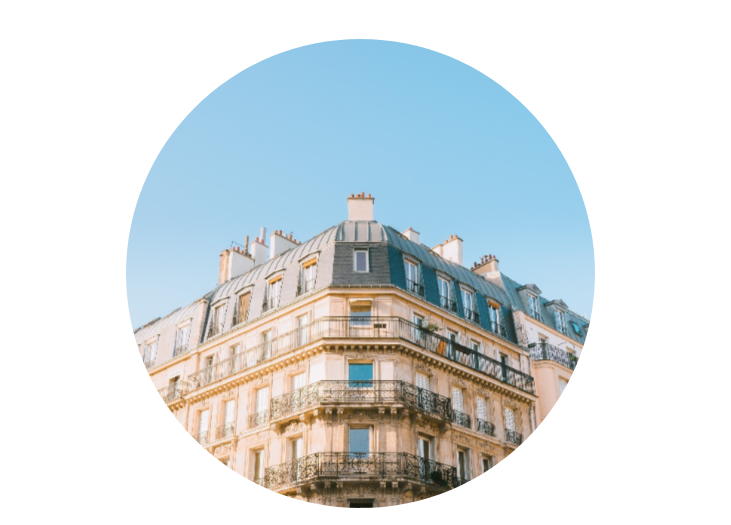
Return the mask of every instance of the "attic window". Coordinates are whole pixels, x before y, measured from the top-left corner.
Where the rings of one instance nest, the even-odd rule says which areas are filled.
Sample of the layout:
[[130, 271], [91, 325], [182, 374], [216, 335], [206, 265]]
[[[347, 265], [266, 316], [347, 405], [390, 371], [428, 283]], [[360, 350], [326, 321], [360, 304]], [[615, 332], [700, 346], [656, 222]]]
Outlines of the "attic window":
[[359, 272], [368, 272], [368, 249], [355, 249], [354, 252], [354, 271]]
[[571, 320], [571, 324], [574, 331], [577, 335], [582, 335], [580, 327], [576, 322], [572, 321]]

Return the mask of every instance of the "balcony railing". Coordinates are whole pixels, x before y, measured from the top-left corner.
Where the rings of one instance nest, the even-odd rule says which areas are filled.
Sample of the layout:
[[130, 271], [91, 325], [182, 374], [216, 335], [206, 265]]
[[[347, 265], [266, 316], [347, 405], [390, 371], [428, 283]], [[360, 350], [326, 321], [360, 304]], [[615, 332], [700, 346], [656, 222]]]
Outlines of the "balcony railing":
[[456, 468], [408, 453], [355, 453], [342, 452], [338, 453], [315, 453], [290, 462], [270, 467], [265, 470], [264, 486], [272, 490], [278, 490], [289, 485], [320, 480], [407, 480], [450, 489], [459, 485]]
[[477, 418], [477, 429], [478, 431], [490, 436], [495, 436], [495, 426], [493, 423]]
[[399, 404], [435, 416], [447, 421], [452, 419], [451, 399], [403, 381], [371, 381], [320, 381], [272, 399], [270, 405], [270, 421], [276, 421], [317, 405], [358, 404]]
[[269, 298], [264, 300], [262, 308], [262, 313], [270, 310], [278, 308], [280, 303], [280, 295], [275, 297]]
[[152, 360], [148, 360], [144, 361], [144, 365], [146, 369], [149, 369], [155, 366], [155, 362], [156, 362], [153, 358]]
[[183, 343], [185, 344], [177, 345], [175, 346], [173, 354], [173, 357], [176, 357], [185, 353], [189, 350], [189, 343]]
[[521, 434], [514, 430], [506, 429], [506, 441], [513, 444], [518, 445], [522, 443], [523, 438]]
[[471, 428], [471, 417], [467, 414], [458, 410], [454, 409], [453, 412], [453, 422], [463, 427], [467, 428]]
[[529, 348], [530, 352], [530, 356], [534, 361], [551, 360], [573, 370], [578, 362], [578, 358], [574, 355], [556, 346], [546, 343], [538, 343]]
[[457, 303], [454, 301], [444, 296], [440, 295], [440, 306], [443, 308], [453, 311], [453, 312], [457, 312]]
[[463, 309], [464, 313], [464, 317], [468, 320], [472, 321], [476, 323], [479, 323], [480, 319], [479, 313], [477, 311], [464, 307]]
[[216, 437], [218, 440], [223, 439], [230, 437], [234, 434], [235, 430], [235, 422], [228, 422], [223, 425], [219, 426], [217, 430]]
[[197, 389], [289, 352], [317, 340], [325, 338], [364, 339], [400, 339], [416, 345], [429, 352], [435, 353], [516, 388], [532, 394], [535, 392], [534, 380], [531, 376], [510, 367], [467, 347], [438, 335], [415, 324], [398, 317], [323, 317], [306, 326], [297, 328], [274, 339], [240, 353], [235, 356], [201, 370], [188, 377], [192, 389]]
[[211, 323], [208, 330], [207, 334], [206, 339], [208, 339], [223, 332], [224, 330], [224, 321], [218, 321], [220, 322]]
[[197, 440], [201, 445], [206, 446], [208, 443], [208, 431], [200, 431], [197, 436]]
[[298, 285], [298, 288], [297, 295], [300, 295], [308, 292], [314, 290], [315, 286], [315, 278], [302, 282]]
[[190, 384], [186, 381], [179, 380], [159, 390], [158, 391], [164, 401], [168, 404], [174, 401], [183, 397], [190, 389]]
[[407, 291], [414, 293], [423, 297], [425, 295], [424, 286], [416, 282], [406, 278], [406, 287]]
[[505, 338], [507, 338], [505, 326], [495, 321], [490, 321], [490, 331], [501, 336]]
[[269, 410], [264, 410], [249, 415], [249, 419], [248, 421], [250, 429], [263, 425], [269, 422]]

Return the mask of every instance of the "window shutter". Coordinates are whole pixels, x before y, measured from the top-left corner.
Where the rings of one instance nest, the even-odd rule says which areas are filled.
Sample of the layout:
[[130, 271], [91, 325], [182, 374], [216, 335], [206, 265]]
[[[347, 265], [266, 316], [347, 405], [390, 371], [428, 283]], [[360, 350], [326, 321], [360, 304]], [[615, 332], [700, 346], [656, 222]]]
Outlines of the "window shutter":
[[430, 377], [424, 374], [418, 373], [416, 375], [416, 386], [423, 389], [428, 390], [430, 390]]
[[508, 430], [515, 431], [515, 416], [513, 410], [504, 407], [505, 427]]
[[487, 412], [487, 408], [486, 404], [485, 399], [477, 397], [477, 418], [484, 421], [488, 421]]
[[265, 387], [257, 391], [256, 398], [256, 413], [260, 413], [264, 412], [268, 410], [268, 398], [269, 392], [268, 394], [269, 388]]
[[199, 437], [207, 431], [210, 417], [210, 412], [207, 408], [200, 413], [199, 426]]
[[292, 391], [296, 390], [305, 386], [305, 375], [306, 374], [303, 373], [293, 376], [292, 381]]
[[234, 419], [234, 410], [235, 402], [232, 400], [230, 400], [226, 403], [225, 408], [225, 416], [224, 421], [226, 424], [233, 423]]

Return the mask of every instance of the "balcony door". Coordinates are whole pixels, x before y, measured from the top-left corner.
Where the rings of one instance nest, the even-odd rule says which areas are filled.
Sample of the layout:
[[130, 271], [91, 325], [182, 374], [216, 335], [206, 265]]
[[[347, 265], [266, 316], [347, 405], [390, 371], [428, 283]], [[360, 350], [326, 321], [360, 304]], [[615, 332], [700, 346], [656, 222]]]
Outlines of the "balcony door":
[[305, 383], [305, 373], [301, 373], [292, 377], [292, 407], [293, 411], [297, 410], [305, 404], [305, 400], [304, 397], [305, 393], [302, 389], [306, 386]]
[[295, 477], [295, 480], [300, 480], [303, 476], [304, 467], [302, 459], [303, 458], [304, 444], [302, 436], [291, 440], [291, 459], [293, 467], [293, 473]]
[[206, 444], [208, 440], [208, 427], [210, 419], [210, 411], [207, 409], [200, 412], [199, 422], [198, 429], [198, 441], [202, 444]]
[[305, 314], [297, 318], [297, 338], [296, 345], [297, 347], [306, 345], [309, 341], [308, 334], [309, 314]]
[[417, 453], [420, 459], [419, 463], [420, 477], [423, 480], [427, 481], [431, 479], [432, 463], [432, 459], [433, 453], [432, 448], [431, 439], [425, 436], [418, 436], [418, 448]]

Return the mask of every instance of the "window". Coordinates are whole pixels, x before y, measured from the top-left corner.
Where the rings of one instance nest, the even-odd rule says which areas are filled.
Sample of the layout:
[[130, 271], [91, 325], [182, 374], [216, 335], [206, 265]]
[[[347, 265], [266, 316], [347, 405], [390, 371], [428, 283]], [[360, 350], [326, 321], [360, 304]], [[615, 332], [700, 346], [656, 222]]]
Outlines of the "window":
[[483, 457], [482, 462], [483, 473], [487, 472], [494, 464], [494, 457], [492, 456], [486, 456], [488, 457]]
[[499, 320], [500, 320], [499, 315], [499, 311], [497, 307], [492, 304], [488, 304], [488, 311], [490, 323], [490, 330], [496, 333], [499, 333], [499, 329], [500, 325]]
[[253, 452], [253, 478], [256, 483], [261, 483], [263, 480], [264, 469], [263, 468], [263, 450], [260, 449]]
[[576, 322], [572, 321], [571, 320], [571, 325], [574, 331], [577, 335], [582, 335], [582, 333], [580, 327]]
[[315, 286], [316, 273], [317, 269], [317, 259], [312, 259], [302, 264], [302, 269], [300, 279], [299, 295], [314, 290]]
[[416, 386], [425, 390], [430, 390], [430, 379], [427, 375], [420, 373], [416, 372]]
[[237, 325], [246, 321], [248, 314], [249, 306], [250, 302], [251, 294], [247, 292], [238, 296], [235, 309], [233, 325]]
[[174, 351], [173, 355], [174, 357], [183, 353], [187, 351], [188, 344], [190, 335], [191, 323], [187, 323], [184, 327], [179, 327], [177, 330]]
[[270, 329], [262, 333], [262, 360], [268, 359], [271, 355], [271, 339], [272, 333]]
[[369, 254], [367, 249], [355, 249], [354, 252], [354, 271], [359, 272], [368, 272], [369, 266]]
[[455, 353], [453, 343], [456, 343], [458, 338], [458, 334], [450, 330], [447, 330], [447, 335], [449, 342], [447, 349], [447, 356], [450, 358], [454, 358]]
[[431, 459], [432, 454], [431, 453], [431, 441], [429, 437], [423, 436], [419, 436], [418, 441], [418, 455], [422, 458], [427, 462]]
[[230, 369], [232, 374], [237, 372], [241, 369], [241, 365], [240, 360], [238, 357], [240, 355], [242, 348], [242, 343], [238, 343], [230, 348]]
[[235, 422], [234, 424], [235, 414], [235, 400], [228, 400], [224, 406], [224, 421], [222, 426], [219, 432], [218, 439], [228, 437], [234, 434], [234, 430]]
[[484, 398], [477, 397], [476, 402], [476, 410], [478, 419], [486, 422], [488, 421], [487, 410], [487, 406]]
[[528, 295], [529, 301], [529, 315], [535, 319], [539, 319], [538, 308], [538, 302], [537, 297], [531, 294]]
[[426, 333], [421, 329], [424, 325], [424, 318], [416, 314], [412, 314], [412, 321], [414, 326], [412, 326], [412, 341], [416, 344], [421, 346], [425, 346]]
[[451, 296], [450, 291], [450, 285], [448, 280], [438, 276], [438, 285], [440, 297], [440, 305], [444, 308], [454, 310], [452, 302], [450, 299]]
[[209, 338], [223, 332], [225, 316], [225, 303], [214, 308], [213, 315], [209, 332]]
[[349, 388], [373, 388], [373, 363], [349, 363], [348, 367], [349, 369]]
[[266, 311], [280, 307], [279, 306], [282, 283], [282, 276], [280, 276], [267, 283], [266, 297], [264, 307], [264, 311]]
[[565, 320], [564, 312], [560, 310], [556, 309], [555, 313], [556, 327], [558, 331], [564, 334], [566, 334]]
[[471, 348], [474, 352], [478, 353], [482, 353], [481, 350], [481, 346], [479, 342], [474, 340], [472, 340], [471, 343]]
[[214, 369], [214, 355], [208, 355], [205, 360], [205, 370], [204, 377], [205, 385], [209, 384], [213, 381]]
[[457, 452], [457, 472], [458, 480], [462, 483], [467, 481], [470, 479], [469, 458], [469, 450], [459, 448]]
[[295, 391], [305, 386], [305, 373], [301, 373], [292, 377], [292, 391]]
[[269, 403], [269, 387], [264, 387], [256, 391], [255, 410], [256, 414], [264, 414], [268, 411]]
[[350, 310], [351, 316], [350, 325], [351, 327], [364, 326], [370, 326], [371, 308], [371, 302], [365, 303], [354, 303], [350, 305]]
[[559, 396], [562, 395], [567, 385], [568, 381], [562, 378], [559, 378]]
[[501, 377], [503, 381], [507, 381], [508, 377], [509, 357], [506, 355], [498, 352], [498, 359], [501, 365]]
[[205, 445], [208, 441], [208, 427], [210, 419], [210, 409], [204, 409], [199, 414], [198, 437], [199, 444]]
[[460, 388], [452, 387], [452, 404], [454, 409], [464, 413], [464, 407], [463, 392]]
[[504, 410], [505, 426], [506, 430], [514, 432], [516, 430], [515, 423], [515, 415], [513, 410], [509, 408], [505, 407]]
[[424, 296], [424, 293], [423, 287], [420, 283], [419, 278], [418, 265], [410, 261], [405, 259], [406, 287], [408, 291]]
[[479, 321], [479, 316], [476, 311], [473, 293], [467, 290], [463, 289], [461, 290], [464, 313], [465, 319], [471, 320], [477, 322]]
[[374, 499], [358, 499], [356, 500], [349, 500], [349, 508], [374, 508]]
[[306, 345], [309, 341], [308, 333], [309, 315], [305, 314], [297, 318], [296, 346], [301, 346]]
[[143, 359], [143, 361], [146, 367], [149, 368], [155, 364], [158, 346], [158, 340], [154, 341], [146, 344]]
[[370, 451], [370, 430], [367, 428], [349, 428], [349, 451], [351, 456], [359, 457], [367, 456]]

